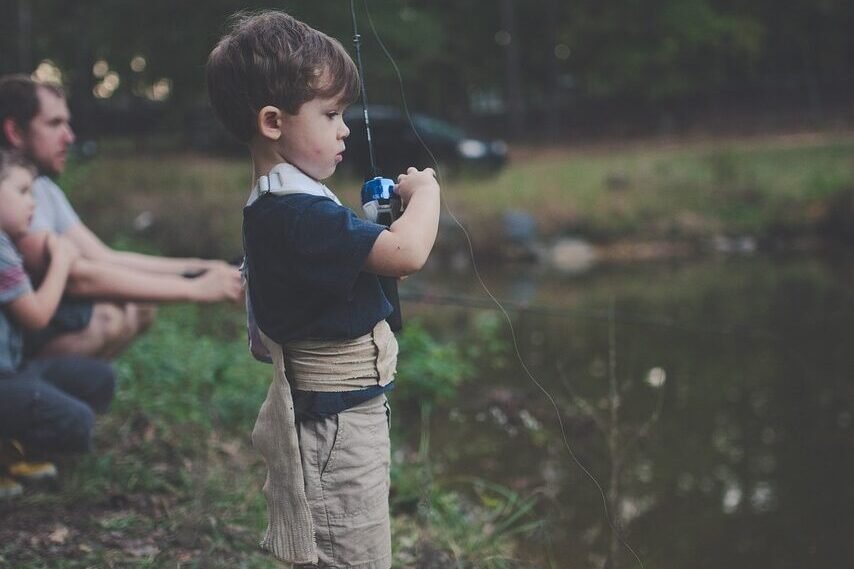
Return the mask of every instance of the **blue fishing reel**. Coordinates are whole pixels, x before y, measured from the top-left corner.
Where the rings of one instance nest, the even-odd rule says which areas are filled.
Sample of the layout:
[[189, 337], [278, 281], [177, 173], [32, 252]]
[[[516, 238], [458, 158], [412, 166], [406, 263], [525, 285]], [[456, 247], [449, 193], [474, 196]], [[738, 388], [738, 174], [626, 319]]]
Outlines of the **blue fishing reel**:
[[364, 182], [361, 191], [361, 198], [363, 210], [367, 219], [373, 222], [388, 226], [399, 216], [400, 206], [399, 197], [394, 192], [394, 180], [378, 176]]
[[[394, 190], [395, 183], [390, 179], [377, 176], [363, 183], [361, 194], [363, 209], [367, 219], [373, 222], [388, 227], [399, 217], [401, 210], [401, 200]], [[392, 331], [397, 332], [402, 328], [402, 319], [396, 279], [391, 277], [380, 277], [379, 281], [384, 294], [393, 307], [393, 311], [386, 319]]]
[[[360, 50], [360, 42], [355, 14], [351, 0], [351, 9], [353, 16], [354, 45], [356, 54], [357, 67], [359, 71], [361, 101], [370, 160], [371, 172], [374, 177], [364, 183], [361, 190], [361, 201], [366, 218], [375, 223], [388, 227], [399, 217], [402, 207], [402, 203], [399, 196], [394, 191], [395, 181], [380, 176], [375, 159], [369, 119], [367, 99]], [[385, 296], [392, 307], [392, 312], [387, 316], [386, 320], [392, 331], [396, 332], [402, 329], [402, 318], [396, 278], [388, 276], [378, 276], [380, 285]]]

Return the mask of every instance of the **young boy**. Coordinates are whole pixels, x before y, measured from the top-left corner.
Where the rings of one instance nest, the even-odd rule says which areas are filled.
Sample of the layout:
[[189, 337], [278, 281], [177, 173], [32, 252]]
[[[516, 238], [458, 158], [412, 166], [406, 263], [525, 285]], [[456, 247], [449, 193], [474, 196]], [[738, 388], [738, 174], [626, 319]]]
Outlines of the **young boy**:
[[411, 169], [398, 177], [397, 188], [405, 213], [389, 228], [366, 222], [344, 207], [320, 181], [332, 175], [341, 159], [349, 131], [342, 119], [343, 110], [358, 96], [358, 75], [354, 63], [339, 42], [278, 11], [240, 17], [211, 53], [207, 66], [208, 91], [214, 110], [229, 131], [250, 148], [256, 182], [243, 216], [250, 323], [257, 319], [260, 340], [272, 359], [276, 374], [253, 431], [253, 442], [265, 459], [269, 470], [264, 489], [268, 504], [268, 529], [261, 546], [287, 562], [339, 568], [388, 569], [391, 565], [390, 530], [388, 505], [389, 467], [388, 408], [385, 393], [392, 388], [398, 345], [386, 321], [392, 309], [381, 289], [377, 275], [400, 277], [416, 272], [424, 265], [436, 237], [439, 214], [439, 188], [432, 171]]
[[46, 452], [89, 451], [95, 411], [105, 411], [112, 399], [114, 380], [110, 366], [103, 362], [73, 357], [42, 359], [23, 364], [22, 337], [24, 330], [36, 330], [47, 325], [59, 304], [70, 267], [79, 253], [65, 238], [51, 237], [46, 244], [50, 264], [39, 287], [34, 290], [24, 270], [20, 255], [12, 241], [28, 231], [35, 207], [31, 192], [34, 170], [16, 151], [0, 149], [0, 469], [0, 497], [20, 493], [20, 485], [10, 477], [26, 479], [55, 475], [55, 468], [49, 463], [24, 462], [24, 451]]

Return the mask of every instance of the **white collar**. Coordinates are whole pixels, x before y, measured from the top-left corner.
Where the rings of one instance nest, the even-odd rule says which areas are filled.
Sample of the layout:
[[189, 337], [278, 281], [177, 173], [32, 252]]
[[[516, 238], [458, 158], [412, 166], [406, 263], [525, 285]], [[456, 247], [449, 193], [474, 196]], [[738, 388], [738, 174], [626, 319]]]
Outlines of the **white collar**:
[[273, 167], [268, 175], [259, 177], [252, 190], [247, 205], [251, 205], [257, 198], [266, 193], [271, 193], [275, 195], [283, 195], [301, 193], [322, 197], [326, 197], [341, 205], [340, 201], [334, 193], [324, 185], [310, 177], [291, 164], [282, 162]]

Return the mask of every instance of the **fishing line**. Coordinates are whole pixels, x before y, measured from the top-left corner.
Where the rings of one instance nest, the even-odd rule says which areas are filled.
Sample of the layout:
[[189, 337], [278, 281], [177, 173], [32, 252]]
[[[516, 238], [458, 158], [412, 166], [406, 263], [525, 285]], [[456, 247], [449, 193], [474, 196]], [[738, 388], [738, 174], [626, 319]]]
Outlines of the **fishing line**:
[[[462, 231], [467, 243], [474, 273], [483, 290], [501, 312], [508, 324], [516, 356], [522, 368], [529, 379], [546, 397], [555, 411], [564, 445], [573, 461], [584, 474], [593, 482], [601, 496], [606, 520], [622, 546], [635, 558], [642, 569], [644, 565], [637, 553], [625, 540], [613, 521], [604, 489], [596, 477], [578, 458], [569, 441], [559, 407], [550, 392], [538, 381], [525, 363], [520, 350], [514, 325], [508, 312], [492, 292], [483, 279], [477, 266], [473, 244], [469, 232], [449, 207], [446, 199], [442, 199], [445, 211]], [[420, 135], [412, 117], [406, 99], [402, 75], [393, 57], [382, 40], [374, 24], [367, 0], [362, 0], [371, 30], [376, 40], [392, 66], [397, 77], [404, 112], [416, 138], [432, 160], [440, 186], [444, 184], [439, 162], [432, 151]], [[354, 0], [350, 0], [352, 16], [356, 18]]]

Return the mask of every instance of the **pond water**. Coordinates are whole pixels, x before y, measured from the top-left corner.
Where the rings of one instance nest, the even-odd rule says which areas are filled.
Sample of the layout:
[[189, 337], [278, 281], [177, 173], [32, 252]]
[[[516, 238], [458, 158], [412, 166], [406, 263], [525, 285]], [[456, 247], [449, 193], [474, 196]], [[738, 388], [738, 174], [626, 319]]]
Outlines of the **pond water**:
[[[616, 490], [615, 514], [627, 541], [650, 569], [854, 567], [854, 264], [844, 260], [808, 257], [767, 258], [757, 257], [599, 269], [580, 275], [564, 275], [525, 266], [490, 271], [483, 276], [497, 297], [507, 300], [523, 361], [559, 407], [571, 449], [607, 492]], [[485, 362], [452, 404], [433, 413], [431, 425], [431, 457], [448, 483], [475, 477], [501, 484], [523, 496], [536, 495], [542, 527], [527, 539], [523, 557], [531, 567], [578, 568], [603, 566], [612, 546], [601, 494], [596, 485], [571, 458], [561, 436], [555, 408], [524, 371], [512, 351], [506, 351], [504, 365]], [[417, 319], [441, 337], [471, 341], [486, 319], [498, 318], [470, 271], [435, 267], [403, 285], [405, 318]], [[640, 567], [624, 547], [616, 547], [616, 567]], [[509, 346], [507, 326], [500, 326], [500, 339]], [[616, 428], [610, 417], [618, 395]], [[616, 477], [610, 476], [615, 457], [619, 465]], [[417, 436], [413, 419], [412, 445]]]

